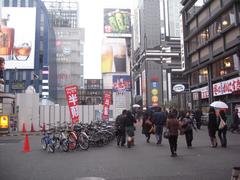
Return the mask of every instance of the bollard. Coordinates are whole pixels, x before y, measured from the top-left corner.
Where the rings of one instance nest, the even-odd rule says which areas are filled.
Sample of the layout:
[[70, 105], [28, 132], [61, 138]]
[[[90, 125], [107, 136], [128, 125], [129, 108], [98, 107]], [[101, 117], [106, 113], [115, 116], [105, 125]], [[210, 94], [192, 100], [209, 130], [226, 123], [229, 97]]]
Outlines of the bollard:
[[240, 167], [233, 167], [232, 169], [232, 173], [231, 180], [239, 180], [240, 178]]

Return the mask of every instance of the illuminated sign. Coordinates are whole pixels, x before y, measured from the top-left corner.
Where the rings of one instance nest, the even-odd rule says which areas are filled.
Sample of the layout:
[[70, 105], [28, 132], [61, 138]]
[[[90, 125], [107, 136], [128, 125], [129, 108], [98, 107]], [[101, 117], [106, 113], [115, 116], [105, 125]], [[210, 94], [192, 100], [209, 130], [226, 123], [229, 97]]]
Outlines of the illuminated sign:
[[0, 129], [5, 129], [9, 128], [9, 117], [7, 115], [3, 115], [1, 116], [0, 117]]

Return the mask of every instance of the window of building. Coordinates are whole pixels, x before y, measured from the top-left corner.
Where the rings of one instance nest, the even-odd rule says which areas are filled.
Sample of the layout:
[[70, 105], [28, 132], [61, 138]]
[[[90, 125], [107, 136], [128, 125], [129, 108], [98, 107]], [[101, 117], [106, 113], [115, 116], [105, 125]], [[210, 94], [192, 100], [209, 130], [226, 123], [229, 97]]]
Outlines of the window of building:
[[5, 80], [10, 80], [10, 72], [9, 71], [5, 71]]
[[219, 17], [214, 23], [209, 26], [209, 32], [210, 38], [213, 38], [214, 37], [221, 32], [222, 28], [221, 27], [221, 21]]
[[195, 85], [199, 83], [199, 78], [198, 71], [196, 71], [192, 73], [191, 76], [191, 85]]
[[5, 85], [5, 92], [9, 93], [9, 85], [7, 85], [9, 84]]
[[204, 4], [205, 4], [210, 0], [197, 0], [194, 4], [187, 12], [187, 17], [188, 19], [192, 17], [193, 17], [193, 15], [197, 13], [201, 8]]
[[25, 7], [25, 2], [26, 4], [25, 0], [21, 0], [20, 2], [20, 6], [23, 7]]
[[226, 29], [226, 28], [235, 23], [236, 23], [235, 15], [233, 9], [230, 9], [229, 11], [224, 14], [223, 13], [222, 20], [222, 30]]
[[203, 83], [208, 81], [208, 69], [207, 68], [203, 68], [199, 70], [199, 83]]
[[12, 2], [12, 6], [15, 7], [17, 7], [17, 0], [13, 0]]
[[191, 57], [191, 64], [193, 65], [197, 63], [199, 58], [198, 57], [198, 53], [194, 53]]
[[204, 44], [208, 41], [209, 37], [209, 32], [208, 28], [204, 29], [198, 36], [198, 44], [200, 45]]
[[4, 0], [3, 6], [5, 7], [9, 7], [9, 0]]
[[220, 0], [214, 0], [213, 2], [212, 0], [210, 7], [210, 12], [212, 16], [217, 10], [219, 10], [221, 8], [221, 4]]
[[226, 75], [233, 72], [238, 70], [239, 68], [239, 58], [236, 56], [230, 56], [225, 58], [221, 60], [220, 60], [213, 64], [213, 77], [215, 78], [221, 76]]
[[193, 37], [189, 42], [189, 52], [191, 52], [195, 50], [198, 46], [197, 37]]
[[29, 7], [33, 7], [33, 0], [29, 0]]

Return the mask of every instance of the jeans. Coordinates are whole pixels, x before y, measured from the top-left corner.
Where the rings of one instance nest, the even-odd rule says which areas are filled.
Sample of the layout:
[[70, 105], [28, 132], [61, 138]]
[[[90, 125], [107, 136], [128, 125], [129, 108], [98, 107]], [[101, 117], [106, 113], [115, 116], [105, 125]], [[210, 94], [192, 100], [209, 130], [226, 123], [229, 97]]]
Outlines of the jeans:
[[193, 130], [191, 129], [192, 130], [187, 130], [185, 133], [186, 142], [188, 147], [191, 147], [192, 146], [193, 134]]
[[156, 126], [156, 129], [155, 136], [158, 144], [161, 144], [162, 140], [163, 126]]
[[172, 155], [175, 154], [176, 154], [177, 148], [177, 142], [178, 136], [170, 135], [168, 139], [170, 147], [170, 148]]
[[224, 127], [224, 128], [220, 130], [219, 128], [218, 133], [218, 134], [222, 147], [226, 147], [227, 145], [227, 140], [226, 136], [227, 130], [227, 126]]

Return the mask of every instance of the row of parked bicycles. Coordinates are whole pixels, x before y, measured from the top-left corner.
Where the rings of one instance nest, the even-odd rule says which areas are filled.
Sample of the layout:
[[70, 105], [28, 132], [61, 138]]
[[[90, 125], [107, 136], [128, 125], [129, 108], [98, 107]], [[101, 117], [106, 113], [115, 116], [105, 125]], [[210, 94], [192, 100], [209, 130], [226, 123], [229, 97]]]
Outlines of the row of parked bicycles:
[[114, 124], [114, 122], [106, 121], [96, 121], [89, 124], [86, 124], [82, 123], [71, 125], [73, 124], [65, 123], [58, 123], [57, 126], [48, 124], [50, 125], [49, 130], [45, 131], [41, 140], [41, 145], [42, 149], [48, 151], [46, 152], [54, 153], [56, 149], [57, 150], [67, 152], [70, 150], [75, 150], [77, 149], [86, 150], [91, 146], [98, 146], [98, 147], [106, 145], [112, 141], [115, 137], [116, 132]]

